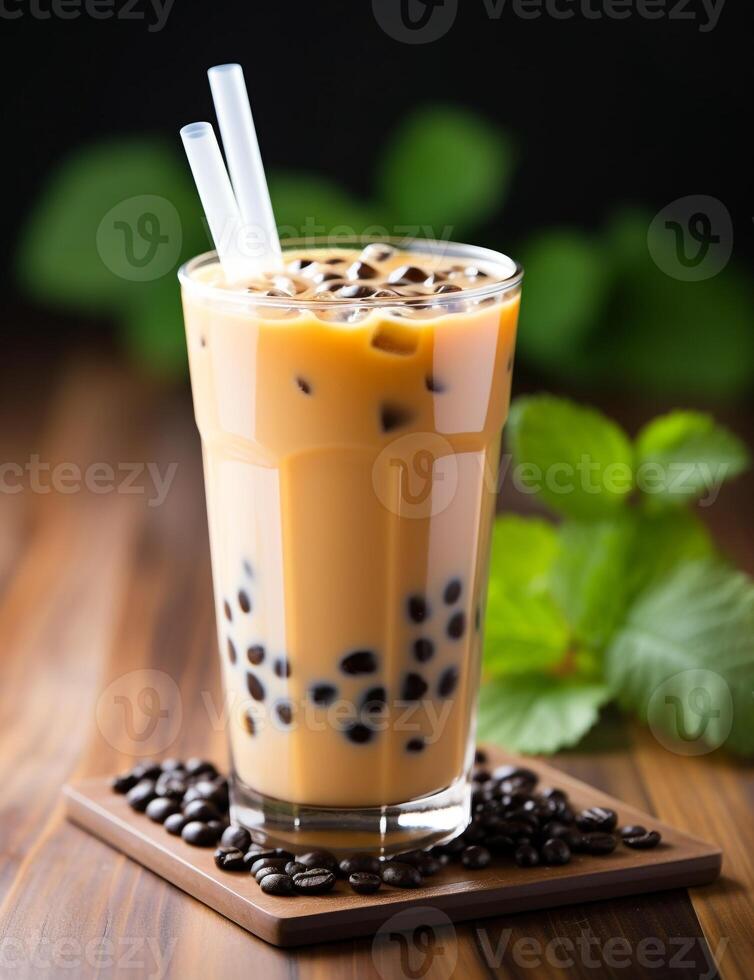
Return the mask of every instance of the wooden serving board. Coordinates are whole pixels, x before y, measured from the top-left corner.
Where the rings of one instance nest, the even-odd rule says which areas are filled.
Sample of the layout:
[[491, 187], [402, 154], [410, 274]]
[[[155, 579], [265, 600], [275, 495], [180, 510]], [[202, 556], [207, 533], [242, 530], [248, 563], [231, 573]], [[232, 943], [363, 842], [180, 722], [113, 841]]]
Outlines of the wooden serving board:
[[675, 830], [646, 814], [548, 765], [490, 750], [491, 766], [509, 762], [525, 765], [540, 774], [541, 784], [564, 788], [576, 809], [598, 805], [616, 809], [621, 824], [641, 824], [661, 832], [664, 841], [653, 851], [637, 851], [620, 844], [613, 854], [601, 857], [576, 855], [568, 866], [519, 869], [512, 862], [497, 858], [489, 869], [471, 872], [457, 863], [450, 864], [420, 888], [408, 891], [386, 887], [374, 896], [358, 896], [342, 881], [330, 895], [285, 898], [266, 895], [247, 872], [227, 873], [215, 868], [212, 848], [196, 848], [171, 835], [144, 815], [133, 812], [123, 796], [113, 793], [106, 778], [91, 779], [64, 787], [66, 817], [249, 931], [276, 946], [291, 946], [370, 934], [401, 911], [401, 930], [418, 926], [426, 919], [428, 906], [441, 912], [451, 920], [459, 921], [627, 895], [709, 883], [719, 875], [722, 861], [721, 849]]

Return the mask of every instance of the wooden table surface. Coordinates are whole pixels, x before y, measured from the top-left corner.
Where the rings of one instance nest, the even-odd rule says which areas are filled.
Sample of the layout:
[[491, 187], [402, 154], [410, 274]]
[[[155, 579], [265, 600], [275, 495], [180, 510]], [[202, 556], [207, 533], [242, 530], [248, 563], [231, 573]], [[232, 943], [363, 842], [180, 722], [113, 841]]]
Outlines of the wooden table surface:
[[[265, 944], [61, 819], [60, 786], [70, 778], [111, 773], [132, 763], [128, 752], [208, 755], [224, 765], [225, 754], [199, 449], [187, 393], [145, 384], [107, 360], [95, 356], [73, 358], [46, 374], [18, 369], [0, 389], [1, 463], [77, 464], [83, 468], [94, 462], [179, 464], [165, 503], [155, 507], [153, 484], [143, 476], [116, 493], [97, 491], [43, 493], [45, 476], [25, 475], [23, 492], [12, 492], [8, 469], [0, 510], [0, 977], [300, 977], [304, 978], [591, 977], [749, 978], [754, 968], [754, 838], [752, 834], [754, 771], [719, 752], [691, 759], [664, 750], [648, 732], [609, 714], [584, 746], [554, 758], [555, 765], [724, 848], [723, 878], [713, 886], [491, 919], [437, 931], [434, 941], [411, 950], [395, 940], [355, 940], [286, 952]], [[753, 572], [751, 480], [727, 488], [711, 516], [715, 533], [738, 562]], [[116, 728], [96, 707], [150, 687], [160, 692], [159, 712], [148, 699], [134, 712], [126, 703]]]

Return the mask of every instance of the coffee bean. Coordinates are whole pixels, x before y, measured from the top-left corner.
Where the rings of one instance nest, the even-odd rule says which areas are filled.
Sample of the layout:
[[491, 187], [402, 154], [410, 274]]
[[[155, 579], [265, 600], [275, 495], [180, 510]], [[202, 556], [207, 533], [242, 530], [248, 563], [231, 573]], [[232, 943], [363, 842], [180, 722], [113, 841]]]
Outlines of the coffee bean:
[[524, 843], [517, 847], [514, 853], [514, 860], [518, 867], [533, 867], [538, 865], [540, 860], [537, 850], [530, 843]]
[[156, 780], [162, 772], [160, 764], [152, 760], [145, 760], [133, 767], [131, 773], [137, 782], [146, 779]]
[[544, 787], [539, 790], [540, 794], [544, 799], [560, 801], [566, 803], [568, 798], [566, 793], [559, 789], [548, 787]]
[[455, 603], [460, 597], [462, 589], [462, 582], [458, 579], [453, 579], [446, 586], [443, 597], [446, 604], [451, 605]]
[[340, 861], [339, 868], [341, 873], [346, 877], [353, 873], [360, 872], [364, 872], [372, 874], [379, 874], [381, 867], [381, 863], [377, 857], [365, 852], [358, 852]]
[[207, 822], [211, 820], [216, 820], [220, 817], [220, 813], [214, 805], [206, 800], [200, 799], [196, 799], [183, 806], [183, 813], [187, 820]]
[[330, 684], [316, 684], [311, 688], [310, 693], [311, 699], [317, 704], [326, 706], [332, 703], [337, 696], [337, 688]]
[[427, 692], [428, 686], [425, 680], [417, 673], [409, 672], [404, 679], [401, 694], [402, 701], [416, 701], [421, 699]]
[[216, 768], [210, 761], [196, 757], [190, 757], [185, 764], [186, 773], [191, 777], [203, 776], [211, 779], [218, 775]]
[[411, 620], [417, 623], [424, 622], [429, 614], [429, 607], [424, 597], [417, 595], [409, 596], [408, 603], [408, 614]]
[[291, 674], [291, 666], [289, 660], [283, 656], [275, 660], [273, 670], [277, 677], [284, 678], [288, 678]]
[[217, 848], [214, 854], [215, 865], [220, 869], [227, 871], [240, 871], [244, 870], [244, 854], [242, 850], [231, 847], [222, 846]]
[[372, 740], [375, 734], [373, 729], [361, 723], [356, 722], [350, 724], [345, 727], [344, 732], [345, 736], [352, 742], [356, 744], [365, 744]]
[[256, 879], [258, 883], [263, 876], [264, 872], [270, 873], [283, 872], [290, 859], [283, 857], [267, 857], [263, 858], [259, 858], [251, 864], [250, 872]]
[[579, 829], [585, 832], [599, 831], [606, 832], [610, 832], [615, 829], [617, 822], [617, 814], [612, 809], [601, 807], [594, 807], [583, 810], [576, 815], [576, 823]]
[[346, 276], [348, 279], [363, 280], [373, 279], [378, 275], [377, 270], [366, 262], [362, 261], [356, 261], [350, 265], [346, 271]]
[[466, 616], [461, 610], [452, 616], [448, 623], [447, 628], [448, 636], [452, 639], [460, 639], [464, 633], [466, 625]]
[[207, 821], [207, 826], [216, 833], [216, 840], [219, 840], [225, 830], [229, 826], [227, 819], [217, 819]]
[[648, 831], [643, 834], [633, 837], [623, 837], [623, 843], [627, 846], [634, 849], [650, 849], [655, 847], [661, 842], [661, 834], [656, 831]]
[[338, 863], [337, 859], [333, 853], [326, 850], [314, 850], [296, 856], [296, 860], [304, 865], [308, 868], [322, 868], [335, 872], [338, 867]]
[[336, 882], [336, 877], [333, 871], [323, 868], [312, 868], [293, 876], [293, 884], [297, 892], [312, 894], [323, 894], [332, 890]]
[[412, 421], [413, 415], [411, 410], [399, 405], [392, 403], [384, 403], [380, 408], [380, 424], [383, 432], [389, 432], [397, 428], [408, 424]]
[[225, 616], [228, 622], [232, 622], [232, 618], [233, 619], [231, 606], [227, 600], [224, 600], [223, 607]]
[[362, 650], [353, 652], [343, 657], [340, 662], [340, 668], [343, 673], [350, 675], [357, 675], [374, 673], [377, 669], [377, 658], [373, 652], [366, 650]]
[[227, 792], [223, 787], [212, 780], [206, 779], [200, 779], [188, 788], [183, 799], [184, 806], [196, 800], [203, 800], [211, 803], [218, 807], [222, 806], [226, 803]]
[[379, 713], [385, 708], [387, 701], [387, 690], [382, 686], [376, 686], [367, 690], [364, 695], [361, 702], [361, 711], [371, 715]]
[[163, 825], [165, 830], [170, 834], [176, 836], [180, 836], [187, 822], [183, 814], [179, 812], [176, 812], [167, 817]]
[[642, 836], [648, 832], [645, 827], [641, 825], [626, 825], [628, 826], [621, 827], [619, 831], [621, 837], [626, 838]]
[[136, 785], [137, 779], [129, 772], [124, 774], [116, 775], [111, 781], [111, 789], [118, 794], [125, 794], [131, 790]]
[[150, 801], [145, 810], [146, 816], [155, 823], [163, 824], [167, 817], [180, 812], [180, 807], [174, 800], [163, 797], [156, 797]]
[[348, 877], [348, 881], [351, 888], [358, 894], [370, 895], [376, 893], [381, 887], [382, 881], [378, 874], [361, 871], [351, 873]]
[[157, 796], [167, 798], [181, 801], [188, 787], [185, 777], [180, 771], [168, 771], [162, 773], [155, 783], [155, 791]]
[[298, 388], [303, 394], [307, 395], [311, 394], [312, 389], [310, 384], [307, 380], [299, 376], [294, 379]]
[[130, 790], [126, 793], [126, 800], [134, 811], [144, 813], [149, 803], [156, 797], [155, 788], [155, 781], [151, 779], [142, 779]]
[[240, 850], [246, 852], [250, 849], [252, 841], [250, 832], [242, 827], [233, 825], [227, 828], [222, 835], [221, 840], [222, 845], [229, 848], [235, 848]]
[[490, 851], [484, 846], [473, 845], [465, 848], [461, 855], [461, 862], [465, 868], [475, 870], [482, 869], [488, 866], [491, 862], [492, 857]]
[[448, 697], [454, 693], [458, 683], [458, 670], [454, 667], [448, 667], [441, 675], [438, 684], [438, 693], [440, 697]]
[[426, 744], [422, 737], [415, 737], [406, 741], [406, 750], [411, 753], [415, 754], [423, 751]]
[[388, 283], [395, 285], [408, 285], [414, 283], [423, 283], [427, 277], [427, 272], [415, 266], [403, 265], [393, 270], [388, 277]]
[[432, 640], [425, 638], [418, 638], [413, 645], [413, 650], [415, 658], [422, 663], [426, 662], [431, 659], [434, 654], [435, 649]]
[[373, 297], [375, 291], [372, 287], [356, 284], [348, 284], [340, 287], [335, 290], [335, 295], [340, 298], [347, 299], [361, 299]]
[[425, 379], [425, 386], [430, 392], [437, 393], [444, 393], [447, 386], [433, 375], [427, 375]]
[[550, 838], [543, 843], [541, 850], [541, 856], [544, 863], [552, 866], [563, 865], [568, 863], [571, 859], [571, 851], [566, 842], [560, 838]]
[[171, 757], [162, 760], [159, 764], [163, 774], [176, 774], [185, 772], [185, 766], [182, 760]]
[[258, 701], [264, 701], [265, 693], [264, 687], [258, 678], [254, 674], [247, 672], [246, 678], [247, 688], [252, 698]]
[[258, 845], [253, 845], [244, 855], [244, 868], [250, 872], [251, 867], [259, 857], [261, 849]]
[[592, 855], [605, 855], [613, 852], [617, 845], [617, 840], [613, 834], [604, 832], [592, 832], [579, 835], [581, 839], [576, 839], [572, 831], [571, 843], [575, 845], [573, 849]]
[[263, 662], [265, 658], [265, 648], [261, 645], [253, 645], [247, 649], [247, 658], [250, 664], [257, 666]]
[[283, 858], [287, 861], [290, 861], [294, 859], [293, 853], [283, 848], [263, 848], [257, 845], [256, 848], [256, 856], [257, 860], [265, 858], [276, 859]]
[[227, 640], [227, 645], [228, 657], [231, 665], [235, 665], [237, 661], [237, 652], [234, 644], [231, 638], [229, 636]]
[[181, 832], [181, 836], [184, 841], [194, 846], [206, 847], [214, 845], [218, 839], [218, 834], [206, 823], [196, 820], [192, 820], [185, 824]]
[[285, 866], [285, 873], [291, 876], [308, 870], [306, 866], [300, 862], [293, 860], [295, 861], [289, 861]]
[[421, 875], [417, 868], [410, 864], [402, 863], [395, 861], [389, 861], [382, 866], [381, 876], [384, 883], [401, 888], [414, 888], [419, 887], [422, 883]]
[[260, 883], [261, 890], [267, 894], [278, 896], [289, 896], [293, 895], [295, 891], [293, 881], [287, 874], [274, 873], [264, 876]]

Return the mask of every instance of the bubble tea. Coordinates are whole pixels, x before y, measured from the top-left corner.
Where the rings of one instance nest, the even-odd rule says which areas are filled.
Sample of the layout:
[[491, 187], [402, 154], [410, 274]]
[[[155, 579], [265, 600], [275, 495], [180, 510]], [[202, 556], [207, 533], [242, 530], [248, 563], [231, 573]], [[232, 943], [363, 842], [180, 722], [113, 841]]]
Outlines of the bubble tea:
[[273, 843], [393, 850], [435, 842], [458, 834], [469, 820], [469, 768], [472, 761], [489, 545], [502, 429], [508, 409], [521, 275], [514, 263], [495, 252], [446, 243], [325, 245], [285, 249], [282, 267], [229, 287], [213, 255], [197, 258], [180, 270], [196, 419], [201, 433], [220, 651], [228, 709], [234, 818]]

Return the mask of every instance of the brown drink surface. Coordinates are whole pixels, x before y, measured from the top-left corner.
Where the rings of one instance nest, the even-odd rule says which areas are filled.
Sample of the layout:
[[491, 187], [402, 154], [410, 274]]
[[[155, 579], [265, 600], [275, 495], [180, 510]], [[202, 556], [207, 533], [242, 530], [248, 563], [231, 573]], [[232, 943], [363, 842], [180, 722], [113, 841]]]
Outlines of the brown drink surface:
[[[478, 299], [468, 292], [502, 277], [494, 267], [472, 268], [455, 257], [372, 251], [336, 250], [286, 253], [287, 269], [225, 291], [219, 265], [198, 268], [193, 281], [222, 288], [211, 295], [184, 286], [184, 306], [196, 416], [202, 439], [218, 625], [234, 765], [240, 778], [255, 790], [278, 799], [314, 805], [352, 807], [402, 802], [446, 787], [464, 771], [472, 748], [490, 528], [493, 516], [501, 429], [507, 415], [519, 288]], [[263, 306], [270, 290], [276, 307]], [[296, 307], [304, 299], [317, 308]]]

